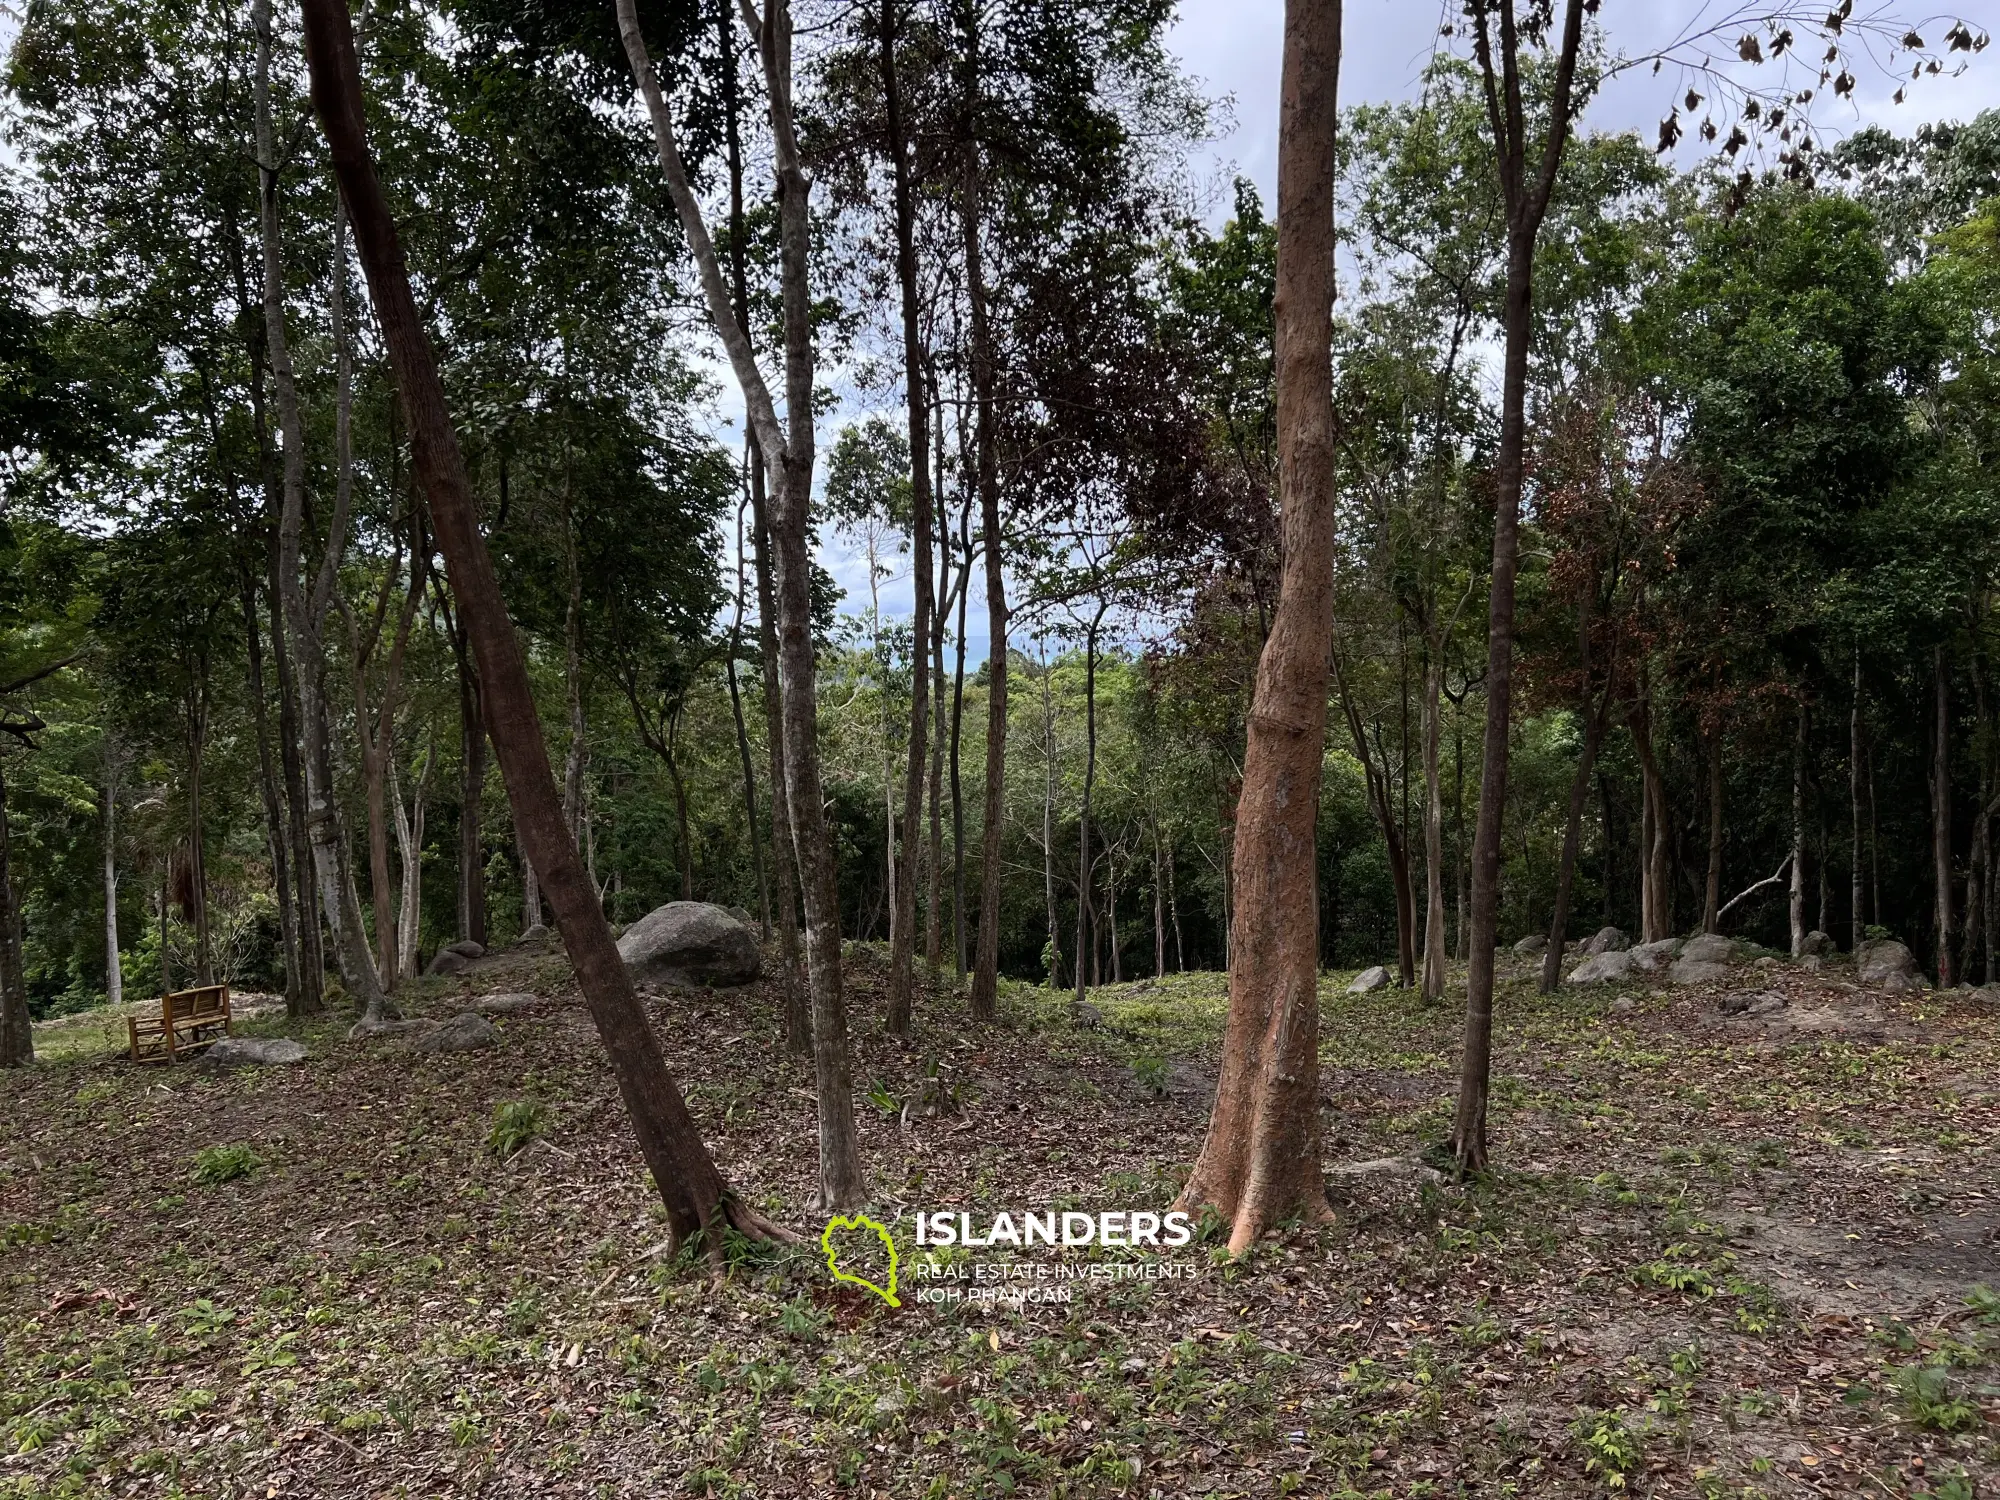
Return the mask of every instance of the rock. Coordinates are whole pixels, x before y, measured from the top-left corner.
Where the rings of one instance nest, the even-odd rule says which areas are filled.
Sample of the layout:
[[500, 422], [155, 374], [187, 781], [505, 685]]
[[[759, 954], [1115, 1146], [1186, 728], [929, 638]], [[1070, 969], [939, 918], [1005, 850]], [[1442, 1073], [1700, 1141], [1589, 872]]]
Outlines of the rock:
[[364, 1017], [347, 1032], [347, 1039], [351, 1041], [365, 1040], [380, 1036], [399, 1034], [424, 1029], [422, 1021]]
[[1630, 950], [1635, 968], [1642, 972], [1652, 972], [1671, 963], [1683, 948], [1683, 940], [1678, 938], [1667, 938], [1634, 946]]
[[1145, 1360], [1134, 1356], [1122, 1362], [1119, 1367], [1121, 1373], [1134, 1376], [1143, 1376], [1148, 1372], [1149, 1366]]
[[1628, 995], [1618, 997], [1612, 1001], [1610, 1009], [1614, 1012], [1621, 1013], [1629, 1013], [1635, 1011], [1637, 1007], [1637, 1001], [1632, 997]]
[[294, 1065], [305, 1061], [308, 1055], [306, 1047], [298, 1041], [281, 1038], [224, 1037], [207, 1048], [200, 1058], [201, 1065], [213, 1067], [276, 1066]]
[[1583, 953], [1592, 956], [1629, 949], [1631, 945], [1628, 935], [1614, 926], [1604, 926], [1584, 944]]
[[1805, 934], [1796, 957], [1817, 956], [1824, 957], [1837, 951], [1837, 946], [1833, 938], [1825, 932], [1815, 930]]
[[1629, 951], [1621, 949], [1597, 954], [1587, 959], [1569, 974], [1567, 982], [1574, 984], [1607, 983], [1627, 979], [1633, 973], [1634, 961]]
[[1669, 971], [1669, 977], [1674, 983], [1683, 985], [1726, 981], [1740, 955], [1737, 945], [1731, 940], [1718, 934], [1700, 934], [1686, 942]]
[[721, 907], [701, 902], [675, 901], [656, 909], [631, 925], [618, 943], [618, 950], [635, 979], [695, 986], [720, 986], [750, 983], [760, 975], [761, 959], [755, 931]]
[[1081, 1028], [1093, 1030], [1102, 1029], [1105, 1020], [1101, 1010], [1088, 1002], [1077, 1003], [1073, 999], [1068, 1009], [1072, 1021]]
[[1803, 970], [1809, 972], [1817, 972], [1824, 968], [1826, 960], [1821, 954], [1811, 953], [1803, 956], [1799, 961], [1799, 967]]
[[1768, 969], [1775, 968], [1779, 961], [1775, 956], [1766, 954], [1759, 957], [1754, 961], [1754, 967], [1761, 969]]
[[1773, 992], [1729, 993], [1717, 1001], [1717, 1010], [1726, 1015], [1756, 1016], [1774, 1013], [1787, 1008], [1788, 1002], [1785, 997]]
[[739, 905], [729, 905], [723, 909], [743, 925], [754, 928], [758, 925], [757, 920], [747, 909]]
[[1443, 1173], [1415, 1156], [1397, 1156], [1337, 1165], [1328, 1169], [1328, 1175], [1335, 1177], [1413, 1176], [1423, 1180], [1442, 1181]]
[[544, 1003], [541, 997], [531, 994], [510, 993], [480, 996], [466, 1007], [467, 1011], [484, 1015], [511, 1014], [527, 1010]]
[[413, 1045], [413, 1051], [428, 1053], [462, 1052], [494, 1046], [500, 1042], [500, 1033], [484, 1016], [472, 1011], [466, 1011], [452, 1017], [418, 1039]]
[[486, 951], [484, 945], [471, 939], [463, 939], [444, 945], [446, 949], [468, 959], [476, 959], [484, 956]]
[[1516, 942], [1513, 949], [1516, 955], [1525, 957], [1536, 956], [1544, 953], [1549, 945], [1545, 934], [1532, 934]]
[[1899, 941], [1887, 939], [1862, 944], [1856, 955], [1857, 977], [1862, 985], [1894, 992], [1908, 992], [1923, 988], [1923, 978], [1909, 949]]
[[438, 951], [425, 971], [426, 977], [452, 976], [461, 973], [465, 968], [468, 961], [465, 956], [447, 947]]
[[547, 942], [551, 932], [544, 924], [536, 923], [524, 930], [515, 940], [514, 947], [520, 947]]
[[1391, 976], [1386, 967], [1378, 965], [1362, 971], [1348, 987], [1348, 993], [1368, 993], [1388, 987], [1391, 982]]

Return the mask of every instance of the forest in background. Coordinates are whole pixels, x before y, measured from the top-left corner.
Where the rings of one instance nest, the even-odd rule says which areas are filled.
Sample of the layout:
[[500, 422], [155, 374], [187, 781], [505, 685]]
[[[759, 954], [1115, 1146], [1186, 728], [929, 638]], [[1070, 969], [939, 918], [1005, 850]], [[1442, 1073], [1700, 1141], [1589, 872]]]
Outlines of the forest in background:
[[[10, 55], [5, 308], [4, 850], [20, 928], [7, 1005], [41, 1017], [211, 977], [317, 1007], [344, 911], [387, 992], [453, 938], [502, 945], [544, 917], [481, 726], [481, 690], [308, 104], [295, 17], [220, 4], [34, 8]], [[801, 41], [797, 144], [814, 189], [809, 292], [827, 450], [811, 524], [866, 554], [866, 595], [814, 579], [818, 730], [843, 935], [886, 939], [895, 913], [892, 838], [919, 766], [914, 942], [936, 969], [973, 969], [981, 891], [998, 888], [997, 967], [1056, 987], [1227, 963], [1232, 823], [1252, 677], [1278, 591], [1272, 221], [1248, 183], [1208, 219], [1187, 155], [1217, 118], [1163, 50], [1164, 4], [897, 10], [918, 377], [929, 422], [924, 526], [914, 514], [878, 22], [857, 10]], [[1718, 927], [1783, 948], [1822, 928], [1848, 947], [1873, 928], [1905, 938], [1941, 980], [1991, 979], [2000, 887], [1993, 870], [1994, 296], [2000, 281], [2000, 118], [1829, 142], [1805, 179], [1780, 111], [1688, 87], [1657, 142], [1585, 133], [1564, 157], [1538, 250], [1501, 937], [1546, 932], [1563, 885], [1571, 923], [1652, 937]], [[771, 838], [774, 616], [760, 463], [725, 432], [696, 282], [603, 14], [451, 0], [370, 8], [359, 28], [370, 123], [574, 831], [614, 923], [680, 897], [741, 905], [771, 930], [798, 895]], [[1416, 101], [1343, 112], [1338, 180], [1343, 267], [1335, 333], [1339, 527], [1333, 713], [1317, 842], [1323, 964], [1386, 962], [1414, 983], [1428, 946], [1463, 959], [1480, 747], [1506, 233], [1476, 65], [1441, 54]], [[711, 9], [653, 12], [689, 162], [753, 343], [779, 345], [781, 236], [754, 44]], [[991, 666], [963, 649], [994, 618], [1007, 644], [1003, 744], [990, 730]], [[877, 590], [915, 570], [930, 607], [925, 654]], [[1654, 147], [1725, 130], [1714, 159], [1676, 171]], [[277, 379], [264, 268], [275, 263], [289, 347]], [[300, 517], [284, 536], [285, 463], [297, 457]]]

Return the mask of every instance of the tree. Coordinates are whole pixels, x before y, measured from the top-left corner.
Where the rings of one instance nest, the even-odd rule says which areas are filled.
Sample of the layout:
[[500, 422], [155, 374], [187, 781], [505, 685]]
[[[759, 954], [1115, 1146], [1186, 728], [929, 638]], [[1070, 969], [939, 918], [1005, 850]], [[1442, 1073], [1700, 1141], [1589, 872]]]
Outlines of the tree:
[[813, 1044], [820, 1113], [821, 1199], [826, 1208], [848, 1208], [865, 1198], [865, 1180], [854, 1128], [845, 1005], [842, 992], [838, 893], [820, 780], [816, 729], [817, 699], [813, 653], [808, 512], [813, 464], [811, 312], [807, 279], [810, 236], [807, 181], [798, 157], [792, 102], [792, 29], [788, 0], [770, 0], [761, 19], [747, 3], [744, 12], [763, 63], [779, 189], [787, 424], [783, 424], [724, 281], [722, 267], [681, 158], [672, 122], [640, 29], [635, 0], [617, 0], [620, 32], [637, 86], [647, 107], [663, 172], [700, 274], [709, 318], [725, 345], [766, 468], [776, 557], [775, 598], [780, 649], [787, 797], [806, 910], [808, 971], [813, 1004]]
[[1285, 550], [1277, 609], [1260, 657], [1231, 859], [1237, 890], [1231, 941], [1230, 1001], [1218, 1095], [1208, 1134], [1180, 1201], [1190, 1205], [1212, 1204], [1230, 1222], [1230, 1252], [1240, 1255], [1279, 1218], [1296, 1213], [1315, 1220], [1327, 1215], [1318, 1138], [1318, 933], [1314, 835], [1325, 735], [1334, 538], [1331, 319], [1334, 290], [1333, 197], [1341, 5], [1290, 0], [1287, 7], [1280, 109], [1276, 351], [1280, 506]]
[[424, 493], [487, 693], [487, 720], [519, 827], [542, 878], [583, 993], [612, 1064], [627, 1111], [679, 1243], [702, 1234], [706, 1251], [719, 1261], [725, 1223], [751, 1238], [787, 1234], [729, 1194], [689, 1114], [638, 999], [564, 818], [518, 642], [476, 519], [471, 493], [433, 352], [410, 287], [394, 222], [377, 179], [368, 141], [351, 23], [343, 0], [301, 0], [314, 107], [328, 144], [407, 419], [417, 480]]

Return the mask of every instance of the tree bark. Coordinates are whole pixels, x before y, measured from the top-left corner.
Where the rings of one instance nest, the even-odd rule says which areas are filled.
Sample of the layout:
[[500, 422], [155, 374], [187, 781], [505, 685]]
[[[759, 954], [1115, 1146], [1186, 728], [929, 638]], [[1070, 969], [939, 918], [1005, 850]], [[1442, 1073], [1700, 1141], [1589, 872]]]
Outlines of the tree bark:
[[812, 636], [808, 518], [814, 453], [812, 315], [808, 277], [808, 187], [792, 126], [791, 14], [786, 0], [771, 0], [753, 30], [763, 64], [777, 173], [788, 428], [782, 425], [744, 329], [729, 302], [720, 263], [675, 143], [673, 127], [640, 31], [635, 0], [617, 0], [621, 38], [654, 129], [657, 151], [685, 236], [700, 272], [709, 315], [727, 350], [769, 473], [788, 803], [806, 910], [807, 964], [813, 1004], [813, 1043], [819, 1106], [822, 1205], [833, 1209], [863, 1202], [866, 1191], [853, 1117], [846, 1014], [842, 986], [837, 879], [818, 763], [816, 676]]
[[488, 942], [487, 910], [483, 848], [483, 793], [486, 774], [486, 733], [479, 681], [469, 642], [448, 608], [443, 613], [456, 660], [460, 729], [460, 760], [457, 900], [459, 937], [484, 945]]
[[[294, 1019], [303, 1014], [297, 909], [294, 904], [286, 829], [269, 731], [262, 660], [262, 641], [255, 600], [255, 584], [246, 568], [240, 579], [240, 598], [244, 625], [248, 676], [247, 688], [252, 710], [253, 733], [257, 747], [260, 785], [286, 976], [286, 1012]], [[107, 912], [110, 935], [115, 939], [115, 867], [110, 858], [115, 784], [107, 779], [105, 808]]]
[[435, 756], [435, 744], [427, 744], [409, 806], [405, 807], [395, 762], [389, 761], [389, 790], [394, 816], [400, 866], [401, 884], [397, 916], [398, 946], [395, 971], [403, 979], [415, 979], [420, 973], [422, 875], [421, 863], [428, 784]]
[[893, 201], [904, 348], [907, 420], [911, 462], [913, 601], [911, 702], [903, 810], [902, 864], [892, 936], [887, 1028], [893, 1036], [909, 1035], [914, 985], [916, 901], [929, 709], [929, 639], [932, 593], [930, 539], [933, 501], [929, 462], [928, 401], [924, 389], [913, 199], [896, 64], [899, 0], [882, 0], [880, 51], [887, 148], [892, 158]]
[[[979, 917], [969, 1013], [975, 1024], [996, 1019], [1003, 840], [1008, 680], [1008, 612], [1005, 591], [994, 392], [995, 357], [983, 268], [981, 160], [976, 133], [969, 122], [963, 149], [960, 213], [970, 324], [976, 426], [975, 439], [989, 631], [986, 757], [981, 839]], [[977, 6], [965, 8], [964, 105], [970, 121], [976, 119], [980, 87]]]
[[1951, 949], [1954, 914], [1953, 883], [1951, 869], [1951, 799], [1949, 745], [1949, 682], [1944, 645], [1938, 644], [1933, 650], [1934, 705], [1932, 784], [1932, 856], [1934, 882], [1936, 963], [1939, 989], [1949, 989], [1956, 983], [1955, 960]]
[[1452, 1140], [1454, 1157], [1462, 1174], [1483, 1170], [1487, 1161], [1487, 1116], [1502, 833], [1508, 782], [1519, 509], [1523, 481], [1527, 361], [1533, 325], [1534, 250], [1569, 131], [1574, 73], [1585, 0], [1566, 0], [1560, 52], [1549, 95], [1549, 119], [1539, 171], [1531, 183], [1525, 176], [1529, 134], [1523, 103], [1513, 0], [1498, 0], [1501, 57], [1496, 71], [1490, 27], [1492, 0], [1471, 0], [1479, 65], [1506, 208], [1507, 238], [1501, 431], [1495, 465], [1495, 512], [1490, 582], [1485, 724], [1479, 801], [1471, 863], [1470, 928], [1466, 1023]]
[[1061, 957], [1058, 898], [1055, 870], [1055, 831], [1054, 812], [1056, 797], [1057, 761], [1051, 676], [1044, 647], [1041, 665], [1042, 731], [1043, 755], [1045, 768], [1042, 819], [1043, 872], [1047, 933], [1047, 986], [1052, 990], [1060, 986], [1059, 974]]
[[1230, 1253], [1240, 1255], [1281, 1218], [1296, 1214], [1313, 1223], [1330, 1216], [1320, 1168], [1318, 1114], [1318, 914], [1315, 828], [1324, 753], [1333, 599], [1335, 448], [1330, 354], [1335, 252], [1333, 202], [1341, 5], [1288, 0], [1280, 98], [1275, 345], [1283, 559], [1278, 606], [1257, 666], [1231, 864], [1238, 888], [1232, 917], [1230, 999], [1217, 1099], [1201, 1153], [1179, 1201], [1188, 1208], [1211, 1204], [1230, 1223]]
[[1441, 744], [1441, 695], [1443, 663], [1436, 643], [1428, 643], [1424, 672], [1421, 732], [1425, 802], [1424, 811], [1426, 886], [1426, 907], [1422, 970], [1422, 999], [1432, 1004], [1442, 997], [1446, 981], [1446, 913], [1444, 891], [1444, 840], [1440, 752]]
[[769, 942], [773, 933], [769, 885], [763, 854], [763, 845], [757, 803], [754, 764], [747, 729], [737, 668], [745, 607], [743, 512], [748, 505], [747, 475], [745, 497], [736, 510], [736, 584], [733, 594], [734, 610], [726, 647], [725, 670], [742, 781], [747, 838], [750, 848], [754, 880], [757, 887], [762, 941]]
[[1564, 839], [1547, 948], [1544, 954], [1539, 988], [1543, 994], [1553, 993], [1559, 982], [1574, 888], [1574, 876], [1580, 848], [1583, 807], [1588, 795], [1592, 773], [1608, 724], [1615, 685], [1615, 664], [1602, 689], [1599, 705], [1586, 722], [1585, 735], [1568, 800]]
[[307, 800], [304, 787], [301, 716], [283, 614], [283, 591], [280, 578], [282, 485], [267, 543], [267, 612], [278, 696], [279, 758], [284, 781], [289, 853], [300, 966], [300, 1014], [318, 1014], [324, 1011], [324, 955], [321, 918], [314, 899], [315, 885], [313, 853], [307, 830]]
[[1414, 895], [1410, 875], [1408, 852], [1394, 807], [1386, 754], [1371, 749], [1367, 732], [1352, 693], [1347, 688], [1337, 650], [1333, 656], [1333, 673], [1356, 756], [1363, 768], [1371, 806], [1384, 838], [1396, 904], [1399, 985], [1408, 989], [1416, 980]]
[[710, 1254], [720, 1258], [724, 1221], [750, 1235], [769, 1235], [775, 1228], [730, 1196], [675, 1085], [566, 828], [523, 658], [482, 537], [433, 350], [419, 320], [396, 230], [374, 171], [366, 134], [351, 26], [344, 0], [301, 0], [313, 100], [331, 149], [335, 173], [349, 211], [411, 435], [414, 462], [486, 687], [489, 726], [519, 824], [546, 877], [562, 936], [678, 1242], [704, 1232]]

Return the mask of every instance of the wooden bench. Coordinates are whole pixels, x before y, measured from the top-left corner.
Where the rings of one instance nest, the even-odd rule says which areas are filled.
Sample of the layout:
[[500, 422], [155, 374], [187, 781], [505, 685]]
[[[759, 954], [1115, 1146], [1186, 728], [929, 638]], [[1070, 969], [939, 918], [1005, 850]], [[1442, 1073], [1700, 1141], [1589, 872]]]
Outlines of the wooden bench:
[[134, 1062], [173, 1062], [177, 1057], [200, 1052], [231, 1031], [230, 997], [227, 985], [213, 985], [163, 995], [158, 1017], [128, 1017], [131, 1057]]

